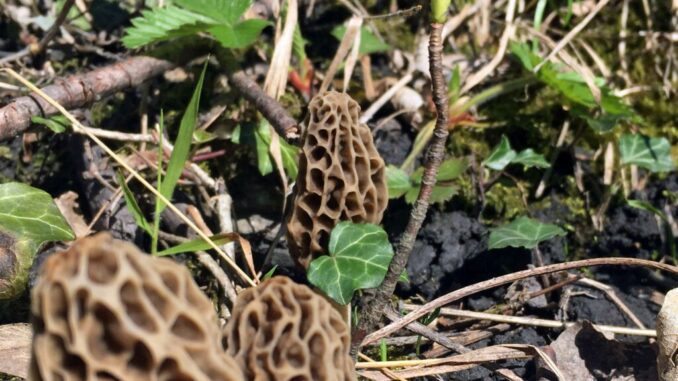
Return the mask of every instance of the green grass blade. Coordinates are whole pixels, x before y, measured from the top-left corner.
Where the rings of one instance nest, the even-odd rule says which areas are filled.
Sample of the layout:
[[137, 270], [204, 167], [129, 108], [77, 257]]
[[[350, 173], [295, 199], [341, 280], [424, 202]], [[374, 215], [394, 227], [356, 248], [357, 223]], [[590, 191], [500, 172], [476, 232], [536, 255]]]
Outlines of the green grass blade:
[[[181, 120], [179, 130], [167, 168], [165, 178], [159, 189], [161, 194], [170, 199], [183, 170], [185, 164], [189, 158], [191, 143], [197, 120], [201, 92], [203, 85], [204, 77], [208, 63], [205, 63], [192, 97]], [[161, 205], [160, 212], [164, 209], [165, 205]]]
[[118, 182], [122, 189], [124, 198], [127, 206], [135, 221], [143, 230], [152, 235], [152, 231], [150, 226], [148, 222], [145, 218], [141, 209], [134, 197], [125, 180], [124, 176], [118, 172], [117, 177]]

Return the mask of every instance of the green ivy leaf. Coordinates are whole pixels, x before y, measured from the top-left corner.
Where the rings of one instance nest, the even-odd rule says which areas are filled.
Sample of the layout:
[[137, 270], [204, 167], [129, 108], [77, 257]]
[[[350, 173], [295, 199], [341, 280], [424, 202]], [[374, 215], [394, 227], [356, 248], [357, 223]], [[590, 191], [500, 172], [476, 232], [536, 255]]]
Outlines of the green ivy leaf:
[[0, 185], [0, 226], [4, 229], [16, 233], [19, 237], [33, 241], [37, 246], [48, 241], [65, 241], [72, 240], [76, 237], [69, 225], [63, 217], [48, 193], [25, 184], [13, 182]]
[[674, 166], [671, 154], [671, 146], [666, 138], [652, 138], [638, 134], [623, 134], [619, 142], [619, 146], [621, 159], [622, 164], [634, 164], [640, 167], [646, 168], [652, 172], [665, 172], [673, 170]]
[[410, 179], [406, 172], [399, 168], [392, 165], [388, 165], [386, 169], [387, 184], [388, 190], [389, 198], [393, 199], [398, 198], [408, 192], [412, 186]]
[[36, 253], [43, 243], [49, 241], [66, 241], [75, 239], [73, 231], [56, 206], [48, 193], [25, 184], [13, 182], [0, 185], [0, 238], [3, 248], [0, 252], [0, 300], [13, 298], [21, 294], [26, 287], [29, 271]]
[[535, 152], [531, 149], [525, 149], [517, 154], [511, 162], [516, 163], [523, 164], [526, 168], [531, 167], [545, 168], [549, 168], [550, 166], [549, 162], [547, 162], [543, 155], [539, 154]]
[[542, 223], [536, 220], [525, 217], [520, 217], [508, 224], [491, 230], [488, 245], [489, 249], [495, 249], [507, 247], [521, 247], [531, 249], [535, 247], [541, 242], [552, 238], [556, 236], [563, 236], [567, 233], [559, 226], [552, 224]]
[[507, 165], [511, 163], [513, 159], [518, 155], [511, 147], [510, 143], [508, 139], [504, 134], [502, 136], [500, 143], [493, 151], [490, 155], [482, 164], [487, 167], [496, 170], [503, 170]]
[[[360, 34], [361, 38], [360, 39], [359, 54], [369, 54], [390, 51], [392, 47], [379, 39], [364, 26], [362, 26]], [[340, 41], [341, 41], [346, 31], [346, 25], [341, 25], [336, 27], [332, 31], [332, 35]]]
[[331, 232], [328, 250], [330, 255], [322, 256], [317, 258], [311, 262], [307, 273], [310, 283], [324, 291], [327, 295], [340, 304], [345, 305], [350, 302], [355, 291], [361, 289], [377, 287], [383, 280], [390, 262], [393, 256], [393, 250], [388, 240], [387, 234], [381, 227], [371, 224], [356, 224], [344, 221], [339, 223]]

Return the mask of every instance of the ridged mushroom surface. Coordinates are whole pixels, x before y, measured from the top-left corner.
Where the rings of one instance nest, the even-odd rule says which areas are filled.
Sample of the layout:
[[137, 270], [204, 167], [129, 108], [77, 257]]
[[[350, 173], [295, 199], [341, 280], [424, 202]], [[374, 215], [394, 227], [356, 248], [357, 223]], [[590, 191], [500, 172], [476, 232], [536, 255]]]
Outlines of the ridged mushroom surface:
[[353, 363], [349, 353], [350, 339], [348, 327], [340, 315], [327, 300], [304, 285], [297, 284], [288, 278], [279, 276], [262, 282], [259, 286], [248, 289], [239, 294], [232, 312], [232, 317], [224, 329], [224, 345], [228, 353], [238, 362], [247, 380], [266, 381], [342, 381], [355, 380]]
[[34, 333], [30, 375], [31, 380], [76, 380], [243, 381], [242, 374], [234, 360], [223, 352], [216, 315], [210, 302], [197, 286], [186, 268], [168, 259], [156, 258], [144, 254], [131, 244], [112, 239], [107, 233], [78, 240], [69, 250], [49, 257], [41, 270], [41, 276], [32, 294], [32, 309]]
[[315, 96], [309, 105], [309, 123], [304, 136], [304, 141], [299, 160], [299, 168], [296, 185], [297, 191], [291, 216], [287, 226], [287, 236], [291, 254], [300, 265], [306, 268], [314, 257], [325, 254], [330, 232], [339, 221], [351, 221], [357, 223], [380, 223], [388, 201], [388, 197], [384, 163], [374, 145], [370, 129], [359, 121], [360, 106], [346, 94], [332, 91]]

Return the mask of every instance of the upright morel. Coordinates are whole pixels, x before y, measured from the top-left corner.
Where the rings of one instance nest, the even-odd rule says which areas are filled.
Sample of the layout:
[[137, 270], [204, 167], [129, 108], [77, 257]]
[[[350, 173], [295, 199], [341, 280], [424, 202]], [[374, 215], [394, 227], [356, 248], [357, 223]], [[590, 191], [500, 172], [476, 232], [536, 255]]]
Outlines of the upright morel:
[[288, 225], [287, 234], [291, 254], [299, 264], [306, 268], [314, 257], [325, 253], [331, 229], [340, 221], [380, 223], [388, 198], [384, 163], [374, 145], [370, 129], [366, 125], [359, 122], [360, 106], [345, 93], [330, 91], [319, 95], [310, 102], [309, 109], [309, 123], [305, 132], [303, 145], [300, 156], [296, 198]]

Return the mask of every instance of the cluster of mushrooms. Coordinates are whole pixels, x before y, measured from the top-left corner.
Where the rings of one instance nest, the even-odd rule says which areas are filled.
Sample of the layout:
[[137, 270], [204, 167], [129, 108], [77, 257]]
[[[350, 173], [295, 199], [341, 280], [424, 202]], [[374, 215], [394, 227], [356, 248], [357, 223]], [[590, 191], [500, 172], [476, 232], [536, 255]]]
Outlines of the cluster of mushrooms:
[[[236, 381], [240, 380], [335, 381], [356, 379], [349, 351], [350, 331], [345, 320], [330, 302], [305, 285], [297, 284], [285, 277], [274, 277], [240, 293], [232, 309], [232, 317], [223, 328], [219, 326], [213, 305], [197, 286], [186, 268], [169, 259], [152, 257], [141, 252], [132, 244], [115, 240], [105, 233], [78, 240], [67, 251], [50, 256], [43, 266], [39, 280], [32, 292], [33, 345], [30, 380], [67, 380]], [[310, 116], [300, 157], [297, 194], [292, 215], [288, 222], [288, 240], [291, 256], [305, 269], [313, 258], [324, 254], [331, 229], [340, 221], [380, 223], [387, 201], [384, 163], [375, 149], [369, 128], [358, 121], [360, 109], [357, 103], [341, 92], [327, 92], [315, 98], [309, 106]]]

